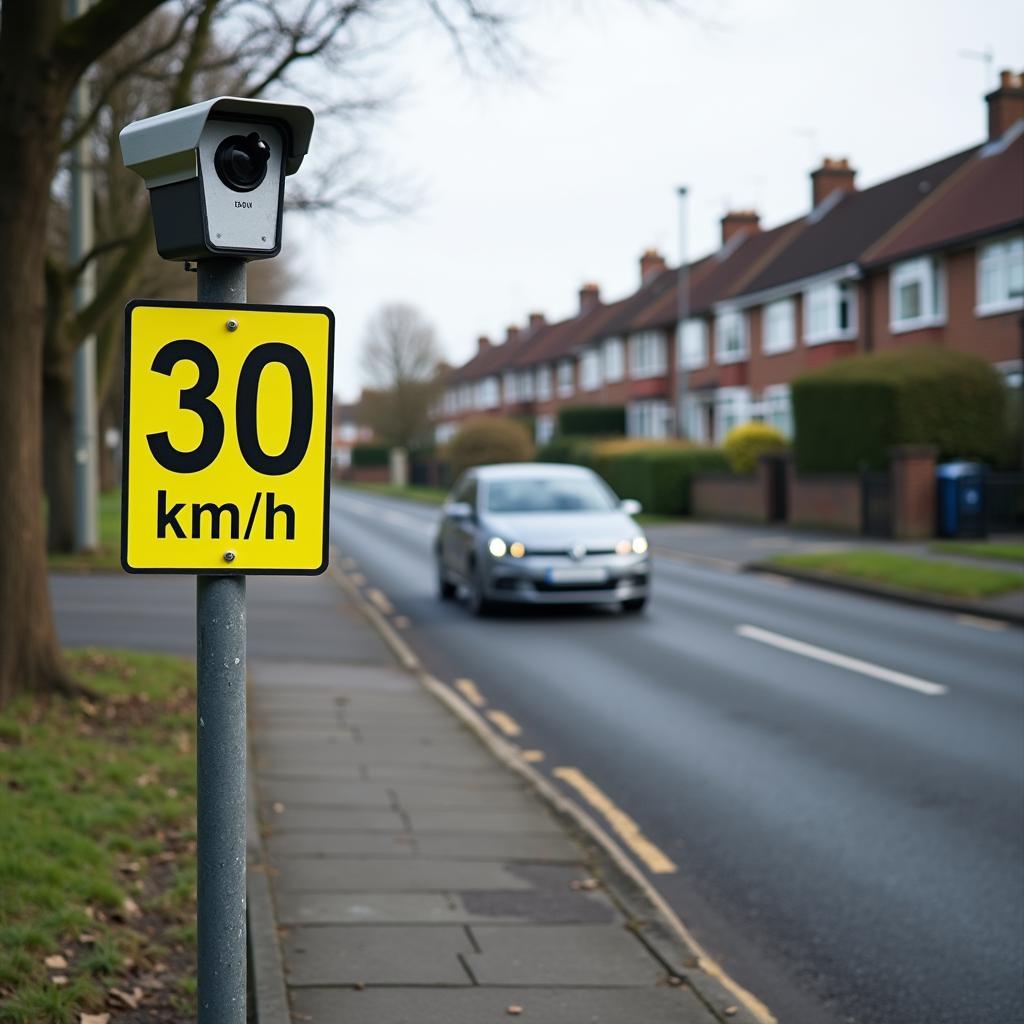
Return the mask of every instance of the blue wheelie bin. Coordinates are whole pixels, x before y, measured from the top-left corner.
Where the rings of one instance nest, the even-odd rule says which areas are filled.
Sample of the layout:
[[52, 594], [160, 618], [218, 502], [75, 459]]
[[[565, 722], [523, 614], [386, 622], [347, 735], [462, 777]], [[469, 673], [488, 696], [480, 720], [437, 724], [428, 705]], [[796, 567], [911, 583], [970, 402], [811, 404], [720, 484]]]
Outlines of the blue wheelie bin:
[[937, 489], [938, 535], [950, 538], [987, 537], [987, 525], [985, 512], [984, 467], [981, 463], [959, 461], [940, 464], [937, 468]]

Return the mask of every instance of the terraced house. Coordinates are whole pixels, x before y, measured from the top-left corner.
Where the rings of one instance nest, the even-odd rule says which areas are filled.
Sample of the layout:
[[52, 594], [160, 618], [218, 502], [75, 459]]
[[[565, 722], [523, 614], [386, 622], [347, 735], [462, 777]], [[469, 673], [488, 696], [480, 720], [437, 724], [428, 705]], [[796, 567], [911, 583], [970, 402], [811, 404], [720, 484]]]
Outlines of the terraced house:
[[436, 439], [446, 442], [466, 417], [483, 414], [534, 415], [538, 442], [551, 438], [559, 409], [571, 403], [625, 405], [629, 435], [658, 438], [679, 434], [700, 442], [719, 442], [734, 425], [754, 419], [770, 422], [791, 434], [790, 382], [805, 371], [860, 352], [933, 344], [976, 353], [999, 367], [1010, 386], [1021, 386], [1024, 328], [1024, 75], [1004, 70], [998, 87], [986, 97], [989, 135], [983, 143], [863, 190], [848, 159], [826, 159], [810, 176], [810, 210], [804, 217], [764, 230], [755, 210], [734, 211], [721, 218], [721, 247], [679, 271], [652, 249], [641, 256], [638, 289], [623, 299], [605, 303], [596, 284], [581, 287], [577, 314], [556, 324], [533, 312], [524, 327], [510, 327], [501, 342], [480, 338], [475, 356], [446, 375], [443, 399], [436, 413]]

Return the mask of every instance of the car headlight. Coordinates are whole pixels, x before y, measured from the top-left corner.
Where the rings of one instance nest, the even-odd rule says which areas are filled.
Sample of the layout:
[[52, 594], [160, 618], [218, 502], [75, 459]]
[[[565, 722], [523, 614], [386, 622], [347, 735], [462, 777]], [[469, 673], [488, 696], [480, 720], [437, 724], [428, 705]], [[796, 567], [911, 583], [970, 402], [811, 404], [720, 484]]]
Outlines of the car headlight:
[[633, 538], [632, 543], [632, 550], [634, 553], [639, 555], [647, 552], [649, 547], [647, 539], [642, 534]]
[[517, 541], [510, 544], [508, 550], [510, 555], [514, 558], [521, 558], [525, 556], [526, 552], [525, 544]]
[[492, 557], [497, 558], [504, 557], [508, 549], [506, 542], [502, 539], [498, 537], [492, 537], [488, 543], [488, 550]]
[[615, 549], [618, 555], [627, 555], [633, 552], [633, 540], [625, 539], [618, 542]]

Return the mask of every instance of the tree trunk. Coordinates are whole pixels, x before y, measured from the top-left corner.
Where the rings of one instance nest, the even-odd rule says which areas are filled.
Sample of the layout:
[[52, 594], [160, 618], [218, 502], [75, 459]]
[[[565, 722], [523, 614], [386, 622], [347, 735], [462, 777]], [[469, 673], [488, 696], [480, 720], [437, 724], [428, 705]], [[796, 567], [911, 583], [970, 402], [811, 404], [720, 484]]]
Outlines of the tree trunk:
[[43, 468], [45, 492], [48, 500], [47, 549], [53, 552], [70, 552], [74, 545], [74, 464], [73, 384], [68, 375], [68, 366], [58, 368], [47, 368], [43, 378]]
[[61, 117], [67, 102], [68, 85], [40, 55], [54, 29], [54, 14], [43, 4], [4, 5], [2, 26], [10, 35], [0, 47], [0, 232], [0, 418], [0, 707], [17, 694], [70, 689], [54, 627], [48, 589], [42, 503], [42, 402], [46, 223], [50, 186], [57, 160]]

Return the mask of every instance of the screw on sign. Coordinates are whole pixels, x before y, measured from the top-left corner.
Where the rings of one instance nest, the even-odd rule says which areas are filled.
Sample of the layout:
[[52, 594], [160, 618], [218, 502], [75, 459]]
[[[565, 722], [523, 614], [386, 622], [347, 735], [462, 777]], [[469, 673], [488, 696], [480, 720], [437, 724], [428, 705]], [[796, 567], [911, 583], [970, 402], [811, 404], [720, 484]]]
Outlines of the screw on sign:
[[245, 575], [255, 573], [315, 574], [325, 569], [334, 315], [322, 308], [246, 305], [246, 261], [275, 257], [281, 248], [284, 178], [298, 170], [310, 142], [314, 117], [305, 106], [221, 97], [138, 121], [123, 129], [119, 138], [125, 164], [144, 178], [149, 194], [158, 251], [165, 259], [197, 263], [197, 303], [134, 301], [126, 309], [124, 458], [122, 504], [122, 564], [128, 572], [197, 574], [197, 695], [198, 1024], [242, 1024], [246, 1019], [245, 821], [246, 798], [245, 669]]

